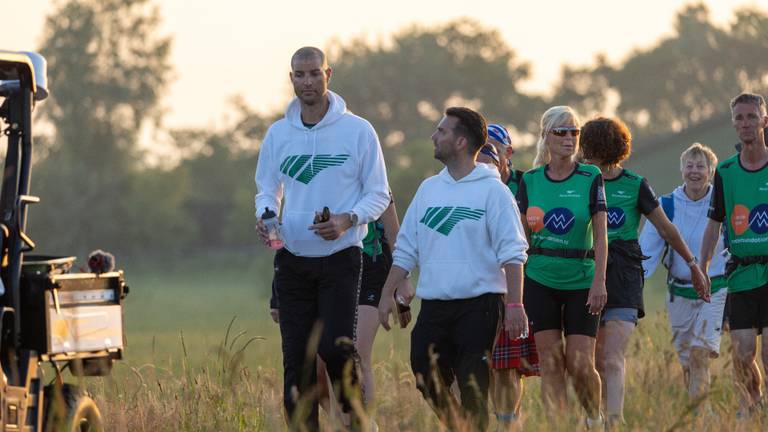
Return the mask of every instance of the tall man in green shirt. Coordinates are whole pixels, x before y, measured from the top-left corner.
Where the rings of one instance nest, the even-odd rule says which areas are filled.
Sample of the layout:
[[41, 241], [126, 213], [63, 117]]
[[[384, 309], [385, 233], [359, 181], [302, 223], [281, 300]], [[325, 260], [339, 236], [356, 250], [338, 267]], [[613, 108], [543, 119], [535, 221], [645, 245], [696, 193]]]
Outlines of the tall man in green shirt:
[[706, 275], [721, 229], [721, 225], [724, 221], [732, 257], [726, 268], [731, 305], [729, 313], [729, 321], [733, 346], [733, 361], [738, 383], [744, 389], [741, 413], [755, 412], [761, 405], [761, 375], [756, 360], [758, 334], [762, 334], [762, 358], [764, 367], [768, 373], [768, 340], [765, 336], [768, 332], [768, 149], [766, 149], [764, 128], [768, 125], [765, 101], [762, 96], [744, 92], [731, 101], [732, 122], [742, 144], [739, 153], [721, 162], [716, 169], [709, 214], [709, 221], [702, 240], [701, 267]]

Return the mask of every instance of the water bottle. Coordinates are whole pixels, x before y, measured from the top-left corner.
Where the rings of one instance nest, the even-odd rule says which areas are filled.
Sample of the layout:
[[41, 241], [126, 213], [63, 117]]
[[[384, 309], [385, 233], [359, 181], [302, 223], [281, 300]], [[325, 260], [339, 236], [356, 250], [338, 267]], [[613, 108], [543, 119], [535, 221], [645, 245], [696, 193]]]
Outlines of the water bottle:
[[266, 227], [268, 238], [267, 245], [270, 249], [277, 250], [283, 248], [284, 244], [280, 232], [280, 228], [277, 214], [267, 207], [262, 215], [262, 221]]

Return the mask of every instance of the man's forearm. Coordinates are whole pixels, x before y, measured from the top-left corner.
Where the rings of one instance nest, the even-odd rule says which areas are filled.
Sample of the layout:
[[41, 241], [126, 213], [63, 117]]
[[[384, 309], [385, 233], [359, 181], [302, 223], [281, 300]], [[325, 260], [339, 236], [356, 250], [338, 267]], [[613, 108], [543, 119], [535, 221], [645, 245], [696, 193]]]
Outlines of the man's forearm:
[[520, 264], [505, 264], [504, 267], [506, 277], [507, 288], [506, 303], [522, 303], [523, 293], [523, 266]]
[[384, 285], [382, 289], [382, 298], [389, 298], [393, 296], [395, 291], [400, 284], [407, 278], [408, 271], [396, 265], [392, 265]]

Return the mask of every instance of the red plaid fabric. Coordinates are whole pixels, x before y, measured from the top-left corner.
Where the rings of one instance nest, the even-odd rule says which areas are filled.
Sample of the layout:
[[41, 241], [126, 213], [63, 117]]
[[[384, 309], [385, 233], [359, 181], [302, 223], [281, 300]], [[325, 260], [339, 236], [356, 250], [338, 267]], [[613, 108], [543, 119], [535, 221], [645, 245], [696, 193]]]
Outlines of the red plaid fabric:
[[512, 339], [502, 326], [497, 337], [492, 354], [491, 368], [496, 369], [516, 369], [522, 376], [539, 376], [539, 360], [533, 333], [531, 331], [527, 339]]

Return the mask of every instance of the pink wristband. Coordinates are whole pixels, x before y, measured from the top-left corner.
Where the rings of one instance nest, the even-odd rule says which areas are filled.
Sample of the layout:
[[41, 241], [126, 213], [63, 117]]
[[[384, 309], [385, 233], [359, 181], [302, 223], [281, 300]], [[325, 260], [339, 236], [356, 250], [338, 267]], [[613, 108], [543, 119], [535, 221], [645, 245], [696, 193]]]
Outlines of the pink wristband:
[[524, 307], [522, 303], [508, 303], [505, 305], [509, 308], [522, 308]]

